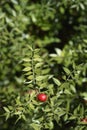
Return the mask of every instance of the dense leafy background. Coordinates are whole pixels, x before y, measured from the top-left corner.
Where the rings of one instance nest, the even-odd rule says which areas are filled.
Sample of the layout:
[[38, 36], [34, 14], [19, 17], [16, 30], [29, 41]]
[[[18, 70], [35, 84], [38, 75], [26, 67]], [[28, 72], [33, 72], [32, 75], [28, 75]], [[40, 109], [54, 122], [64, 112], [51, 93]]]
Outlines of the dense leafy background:
[[[87, 40], [87, 0], [63, 0], [59, 1], [45, 0], [1, 0], [0, 3], [0, 130], [26, 130], [30, 129], [39, 130], [48, 129], [61, 130], [65, 129], [72, 130], [86, 130], [86, 123], [80, 121], [82, 120], [80, 119], [87, 118], [87, 102], [86, 104], [87, 96]], [[46, 93], [49, 97], [47, 103], [41, 103], [37, 101], [36, 96], [38, 91]], [[32, 84], [33, 79], [32, 75], [33, 69], [35, 72], [36, 83]], [[29, 92], [35, 90], [31, 94]], [[35, 49], [31, 46], [34, 45]], [[34, 55], [32, 54], [34, 50]]]

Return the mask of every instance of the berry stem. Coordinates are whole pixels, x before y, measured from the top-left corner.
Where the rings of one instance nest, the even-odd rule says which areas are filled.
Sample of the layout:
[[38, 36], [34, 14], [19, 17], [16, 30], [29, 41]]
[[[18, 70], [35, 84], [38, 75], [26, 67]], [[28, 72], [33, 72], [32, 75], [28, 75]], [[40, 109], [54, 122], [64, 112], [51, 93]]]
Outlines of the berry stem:
[[35, 88], [36, 83], [36, 79], [35, 70], [34, 57], [34, 51], [35, 47], [33, 42], [32, 44], [32, 50], [33, 48], [32, 53], [32, 66], [33, 78], [33, 84]]

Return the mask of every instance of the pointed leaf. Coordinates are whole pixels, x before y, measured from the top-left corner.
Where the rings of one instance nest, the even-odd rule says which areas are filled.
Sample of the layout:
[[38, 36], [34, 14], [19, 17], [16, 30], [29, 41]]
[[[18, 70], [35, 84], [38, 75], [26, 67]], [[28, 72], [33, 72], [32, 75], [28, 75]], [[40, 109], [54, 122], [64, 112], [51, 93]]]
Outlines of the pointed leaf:
[[27, 67], [22, 70], [24, 71], [30, 71], [31, 69], [31, 67]]
[[65, 72], [65, 73], [69, 75], [71, 73], [69, 69], [64, 67], [63, 68]]
[[53, 79], [54, 83], [59, 86], [61, 85], [61, 83], [58, 79], [54, 78]]

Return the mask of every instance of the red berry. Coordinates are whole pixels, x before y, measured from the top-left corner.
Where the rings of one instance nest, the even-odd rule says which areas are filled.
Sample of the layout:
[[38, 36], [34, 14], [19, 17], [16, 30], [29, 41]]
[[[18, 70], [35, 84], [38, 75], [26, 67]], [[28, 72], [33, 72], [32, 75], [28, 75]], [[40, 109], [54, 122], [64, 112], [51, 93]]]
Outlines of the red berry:
[[87, 123], [87, 118], [84, 118], [80, 120], [84, 123]]
[[45, 102], [47, 99], [47, 95], [43, 93], [39, 93], [37, 96], [37, 99], [42, 102]]

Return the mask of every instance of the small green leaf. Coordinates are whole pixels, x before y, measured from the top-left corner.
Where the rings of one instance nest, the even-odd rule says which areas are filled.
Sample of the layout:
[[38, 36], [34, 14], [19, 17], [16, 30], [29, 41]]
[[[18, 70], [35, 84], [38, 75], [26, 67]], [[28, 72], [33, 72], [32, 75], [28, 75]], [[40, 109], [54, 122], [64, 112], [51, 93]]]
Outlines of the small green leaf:
[[69, 117], [69, 120], [75, 120], [77, 117], [73, 115]]
[[57, 54], [50, 54], [50, 57], [57, 57]]
[[33, 75], [31, 75], [27, 77], [28, 78], [26, 79], [33, 80]]
[[24, 71], [29, 71], [33, 68], [29, 67], [27, 67], [22, 70]]
[[10, 116], [10, 113], [6, 113], [6, 119], [7, 121]]
[[48, 68], [43, 70], [42, 69], [42, 74], [44, 74], [44, 75], [49, 73], [50, 69]]
[[59, 86], [61, 85], [61, 83], [58, 79], [54, 78], [53, 79], [54, 83]]
[[42, 63], [37, 63], [35, 66], [35, 68], [38, 68], [42, 66], [44, 64]]
[[21, 115], [21, 117], [25, 122], [26, 120], [26, 119], [25, 115]]
[[15, 115], [19, 115], [23, 112], [20, 111], [18, 111], [13, 114]]
[[51, 121], [47, 122], [49, 123], [45, 123], [45, 129], [47, 129], [52, 130], [54, 126], [53, 122]]
[[61, 110], [61, 111], [58, 112], [59, 117], [60, 117], [66, 114], [66, 112]]
[[64, 82], [61, 86], [61, 89], [64, 89], [68, 87], [69, 85], [69, 83], [68, 82]]
[[71, 73], [69, 69], [64, 67], [63, 68], [65, 72], [65, 73], [69, 75]]
[[30, 58], [24, 58], [23, 61], [28, 62], [32, 61], [31, 60]]
[[36, 79], [36, 81], [41, 81], [47, 78], [47, 76], [37, 76]]
[[35, 61], [41, 62], [43, 60], [41, 58], [37, 57], [35, 57], [34, 60]]
[[33, 104], [31, 103], [30, 102], [29, 106], [31, 110], [34, 110], [35, 108]]
[[9, 109], [7, 107], [3, 107], [6, 112], [9, 113], [10, 113]]
[[14, 4], [18, 4], [17, 0], [11, 0]]
[[87, 39], [83, 39], [84, 42], [87, 43]]
[[64, 93], [68, 95], [72, 95], [72, 93], [67, 89], [65, 89]]
[[27, 45], [28, 48], [32, 51], [33, 51], [33, 48], [29, 45]]
[[39, 124], [37, 124], [33, 123], [29, 125], [35, 130], [40, 130], [41, 129]]

